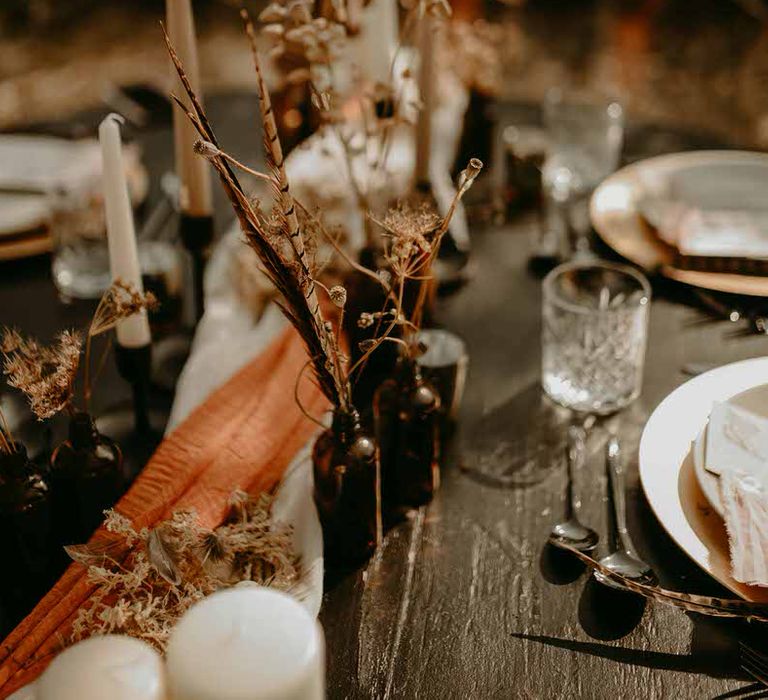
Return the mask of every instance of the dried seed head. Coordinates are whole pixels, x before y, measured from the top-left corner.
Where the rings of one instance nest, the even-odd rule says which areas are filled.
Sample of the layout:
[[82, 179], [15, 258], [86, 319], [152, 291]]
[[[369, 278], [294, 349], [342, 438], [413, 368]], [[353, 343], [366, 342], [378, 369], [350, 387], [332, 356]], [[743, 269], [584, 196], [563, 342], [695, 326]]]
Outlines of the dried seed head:
[[347, 292], [345, 288], [340, 285], [336, 285], [329, 290], [329, 295], [331, 300], [333, 304], [339, 308], [344, 308], [347, 300]]
[[289, 72], [286, 77], [286, 82], [290, 84], [298, 84], [307, 82], [311, 80], [311, 72], [306, 68], [298, 68]]
[[363, 329], [371, 327], [374, 323], [374, 315], [368, 312], [363, 312], [358, 319], [357, 324], [359, 328]]
[[197, 154], [209, 159], [221, 156], [222, 154], [219, 148], [209, 141], [199, 139], [194, 142], [193, 151]]
[[286, 11], [284, 7], [276, 3], [271, 3], [258, 15], [258, 21], [265, 24], [279, 22], [283, 20], [286, 14]]
[[476, 158], [471, 158], [466, 168], [460, 173], [459, 180], [459, 190], [465, 192], [471, 186], [483, 167], [482, 161]]

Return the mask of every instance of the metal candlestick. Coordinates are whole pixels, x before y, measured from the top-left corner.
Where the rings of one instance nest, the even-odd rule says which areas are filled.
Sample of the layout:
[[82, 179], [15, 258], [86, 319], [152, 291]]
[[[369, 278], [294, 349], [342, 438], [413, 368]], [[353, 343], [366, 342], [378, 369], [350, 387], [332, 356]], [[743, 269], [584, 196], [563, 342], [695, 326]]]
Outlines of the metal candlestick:
[[193, 216], [182, 212], [179, 224], [179, 235], [183, 245], [190, 255], [192, 263], [192, 296], [195, 323], [199, 322], [204, 312], [204, 275], [208, 249], [213, 241], [214, 235], [214, 224], [212, 216]]
[[134, 429], [137, 434], [145, 434], [151, 431], [148, 404], [148, 397], [150, 378], [152, 348], [150, 344], [144, 346], [133, 348], [124, 347], [118, 343], [115, 347], [115, 355], [118, 371], [121, 377], [129, 383], [132, 389], [134, 424]]

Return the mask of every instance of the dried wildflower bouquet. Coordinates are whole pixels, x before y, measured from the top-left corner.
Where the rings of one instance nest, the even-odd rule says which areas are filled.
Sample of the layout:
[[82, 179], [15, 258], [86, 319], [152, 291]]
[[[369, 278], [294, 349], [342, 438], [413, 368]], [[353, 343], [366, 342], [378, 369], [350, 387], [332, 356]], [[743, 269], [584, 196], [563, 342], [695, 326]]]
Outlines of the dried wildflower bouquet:
[[[346, 290], [340, 286], [329, 288], [320, 282], [312, 253], [314, 246], [307, 235], [318, 227], [318, 221], [293, 196], [284, 165], [284, 158], [270, 97], [265, 84], [256, 47], [254, 28], [243, 11], [244, 26], [252, 48], [269, 173], [264, 174], [253, 171], [227, 155], [220, 147], [210, 123], [186, 76], [183, 66], [166, 36], [169, 52], [187, 94], [189, 108], [180, 98], [174, 97], [202, 137], [196, 151], [211, 162], [232, 205], [248, 244], [256, 254], [264, 272], [277, 290], [279, 307], [301, 336], [307, 349], [314, 380], [333, 407], [333, 425], [321, 434], [314, 447], [315, 495], [324, 534], [326, 559], [337, 564], [357, 564], [374, 550], [381, 534], [377, 469], [378, 452], [374, 439], [364, 432], [351, 397], [348, 362], [340, 341], [340, 330], [347, 298]], [[270, 183], [273, 197], [271, 210], [266, 210], [245, 192], [234, 170], [242, 169]], [[320, 296], [327, 297], [321, 305]]]
[[399, 356], [392, 374], [377, 389], [373, 401], [376, 435], [380, 448], [383, 510], [388, 521], [396, 520], [407, 508], [422, 505], [431, 499], [440, 482], [439, 462], [440, 408], [441, 399], [436, 389], [421, 376], [417, 360], [423, 349], [419, 339], [426, 305], [434, 293], [434, 279], [432, 265], [456, 207], [481, 170], [483, 163], [473, 158], [460, 176], [455, 197], [447, 214], [441, 218], [426, 203], [414, 204], [406, 203], [392, 209], [379, 224], [384, 233], [385, 275], [379, 274], [375, 276], [385, 288], [387, 303], [382, 312], [361, 314], [357, 325], [374, 329], [377, 338], [363, 342], [367, 353], [386, 342], [393, 343], [399, 348]]
[[[51, 456], [50, 475], [53, 528], [56, 540], [61, 544], [70, 544], [86, 540], [101, 522], [104, 509], [112, 506], [122, 493], [126, 485], [121, 451], [116, 443], [98, 431], [90, 411], [92, 385], [103, 367], [111, 345], [111, 338], [105, 344], [96, 366], [95, 377], [91, 372], [91, 357], [94, 340], [114, 328], [119, 321], [156, 304], [154, 295], [141, 293], [119, 280], [112, 284], [100, 301], [83, 340], [83, 333], [72, 331], [61, 332], [53, 346], [44, 346], [32, 339], [23, 338], [17, 331], [5, 329], [0, 347], [4, 358], [3, 368], [9, 385], [25, 394], [32, 410], [39, 420], [45, 420], [63, 411], [69, 415], [69, 437], [57, 447]], [[82, 369], [80, 399], [76, 395], [76, 383]]]

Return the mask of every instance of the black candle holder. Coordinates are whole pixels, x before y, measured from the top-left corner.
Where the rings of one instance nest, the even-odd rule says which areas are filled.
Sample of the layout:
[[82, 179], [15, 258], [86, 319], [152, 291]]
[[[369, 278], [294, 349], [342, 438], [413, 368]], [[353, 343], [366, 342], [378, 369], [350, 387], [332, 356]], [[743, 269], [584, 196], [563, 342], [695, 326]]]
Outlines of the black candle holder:
[[119, 374], [131, 387], [132, 397], [129, 405], [122, 404], [111, 408], [101, 414], [97, 421], [98, 429], [117, 443], [123, 451], [128, 479], [132, 480], [144, 466], [162, 439], [162, 417], [153, 413], [150, 407], [150, 380], [152, 357], [152, 348], [150, 344], [133, 348], [116, 343], [115, 348], [115, 358]]
[[191, 312], [185, 310], [183, 314], [185, 327], [179, 332], [161, 339], [156, 344], [154, 356], [154, 367], [152, 371], [152, 385], [166, 392], [171, 393], [187, 359], [191, 345], [191, 337], [204, 312], [204, 278], [209, 248], [214, 238], [214, 222], [212, 216], [193, 216], [182, 212], [179, 219], [178, 235], [191, 260], [191, 281], [184, 286], [188, 295], [191, 291], [191, 298], [185, 300], [185, 305]]
[[118, 370], [121, 377], [131, 385], [132, 395], [134, 430], [137, 434], [148, 433], [151, 429], [148, 404], [152, 349], [151, 344], [133, 348], [125, 347], [118, 343], [115, 347], [115, 357]]
[[183, 245], [191, 257], [192, 265], [192, 298], [195, 324], [201, 319], [204, 312], [204, 279], [205, 267], [207, 260], [208, 250], [214, 238], [214, 226], [213, 217], [209, 215], [203, 216], [193, 216], [182, 212], [179, 224], [179, 235]]

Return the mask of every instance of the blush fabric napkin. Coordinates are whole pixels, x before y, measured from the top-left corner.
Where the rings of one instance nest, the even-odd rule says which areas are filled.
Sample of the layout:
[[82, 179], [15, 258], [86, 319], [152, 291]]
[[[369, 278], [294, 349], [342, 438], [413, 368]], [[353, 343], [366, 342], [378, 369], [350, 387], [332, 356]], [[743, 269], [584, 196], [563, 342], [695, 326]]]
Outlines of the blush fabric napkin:
[[768, 586], [768, 420], [741, 407], [726, 402], [714, 404], [707, 431], [706, 470], [719, 475], [722, 507], [729, 543], [732, 576], [735, 580], [749, 585]]

